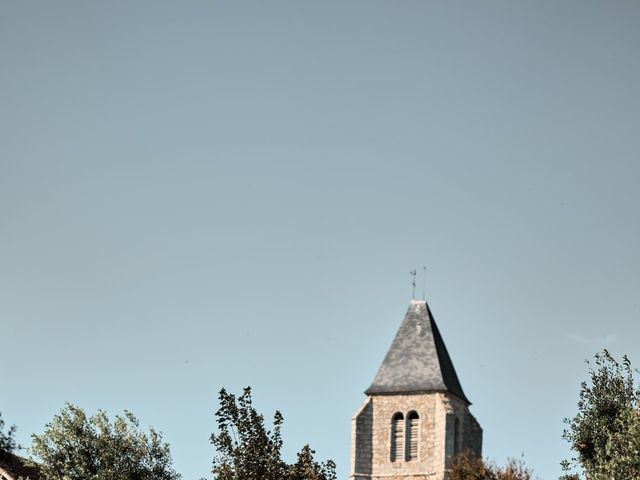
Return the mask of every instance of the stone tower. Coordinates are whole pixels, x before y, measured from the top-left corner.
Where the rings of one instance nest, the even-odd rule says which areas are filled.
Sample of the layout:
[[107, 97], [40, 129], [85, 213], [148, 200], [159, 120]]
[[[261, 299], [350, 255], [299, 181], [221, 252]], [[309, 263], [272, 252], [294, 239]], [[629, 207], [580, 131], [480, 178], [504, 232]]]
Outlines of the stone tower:
[[351, 480], [445, 480], [453, 456], [464, 451], [481, 456], [482, 429], [469, 410], [470, 403], [462, 389], [452, 363], [428, 305], [425, 301], [413, 300], [394, 340], [372, 384], [366, 391], [367, 399], [352, 419]]

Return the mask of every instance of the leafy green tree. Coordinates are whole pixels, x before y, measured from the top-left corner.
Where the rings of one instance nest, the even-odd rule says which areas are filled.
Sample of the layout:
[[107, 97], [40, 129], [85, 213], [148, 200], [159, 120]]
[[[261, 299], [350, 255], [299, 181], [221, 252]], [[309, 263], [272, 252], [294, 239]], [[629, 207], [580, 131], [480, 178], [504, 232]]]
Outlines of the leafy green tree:
[[219, 394], [220, 407], [216, 414], [219, 433], [211, 435], [211, 442], [216, 449], [217, 453], [214, 459], [212, 472], [216, 480], [336, 480], [335, 463], [330, 460], [323, 463], [316, 462], [313, 457], [314, 451], [307, 445], [300, 452], [296, 463], [290, 465], [283, 460], [281, 454], [282, 445], [281, 428], [284, 419], [280, 412], [275, 412], [271, 431], [265, 426], [264, 417], [256, 411], [252, 404], [251, 390], [248, 386], [238, 398], [222, 389]]
[[531, 480], [533, 474], [531, 470], [525, 467], [523, 460], [510, 460], [504, 468], [498, 466], [479, 457], [463, 453], [454, 459], [448, 479], [451, 480]]
[[624, 356], [620, 364], [605, 350], [595, 356], [594, 366], [589, 363], [590, 384], [582, 381], [577, 415], [571, 419], [565, 419], [567, 427], [562, 436], [571, 444], [571, 448], [578, 455], [561, 463], [565, 472], [563, 480], [578, 480], [583, 476], [590, 480], [640, 480], [640, 391], [635, 385], [634, 371], [628, 358]]
[[32, 452], [38, 460], [43, 477], [47, 480], [177, 480], [181, 477], [172, 469], [169, 445], [163, 442], [161, 434], [151, 428], [148, 434], [140, 430], [138, 421], [132, 413], [125, 411], [123, 416], [116, 416], [112, 423], [104, 411], [98, 411], [94, 416], [87, 416], [81, 408], [67, 403], [60, 413], [48, 424], [43, 434], [32, 436], [33, 441]]
[[9, 427], [6, 433], [4, 432], [5, 424], [4, 420], [2, 419], [2, 415], [0, 412], [0, 455], [8, 453], [11, 453], [19, 447], [15, 440], [16, 425], [13, 425]]

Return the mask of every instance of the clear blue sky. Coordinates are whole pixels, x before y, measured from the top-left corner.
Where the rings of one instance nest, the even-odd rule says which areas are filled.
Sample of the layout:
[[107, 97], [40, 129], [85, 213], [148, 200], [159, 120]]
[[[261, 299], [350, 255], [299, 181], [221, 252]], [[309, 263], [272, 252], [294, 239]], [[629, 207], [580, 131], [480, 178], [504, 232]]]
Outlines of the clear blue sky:
[[114, 414], [126, 408], [165, 433], [179, 471], [189, 480], [207, 475], [214, 452], [207, 439], [214, 427], [217, 390], [253, 386], [257, 406], [269, 415], [277, 408], [284, 412], [287, 458], [308, 441], [322, 458], [335, 458], [342, 480], [349, 474], [350, 424], [411, 300], [408, 269], [429, 266], [427, 296], [474, 412], [485, 430], [484, 452], [499, 462], [521, 454], [543, 479], [556, 479], [567, 448], [561, 438], [562, 418], [574, 414], [580, 380], [587, 376], [583, 361], [605, 346], [640, 366], [640, 55], [640, 3], [632, 1], [439, 2], [419, 1], [2, 1], [0, 5], [0, 339], [3, 360], [0, 375], [0, 410], [25, 444], [68, 401]]

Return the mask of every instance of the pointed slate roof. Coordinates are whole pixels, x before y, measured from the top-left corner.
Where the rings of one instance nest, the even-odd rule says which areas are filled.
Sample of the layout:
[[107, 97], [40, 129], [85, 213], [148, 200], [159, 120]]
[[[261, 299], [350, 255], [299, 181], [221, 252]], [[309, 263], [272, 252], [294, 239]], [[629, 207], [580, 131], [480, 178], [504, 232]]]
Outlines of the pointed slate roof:
[[469, 404], [470, 403], [463, 391], [445, 345], [427, 303], [423, 301], [413, 300], [390, 348], [371, 386], [364, 392], [368, 395], [383, 394], [402, 394], [441, 391], [449, 392]]

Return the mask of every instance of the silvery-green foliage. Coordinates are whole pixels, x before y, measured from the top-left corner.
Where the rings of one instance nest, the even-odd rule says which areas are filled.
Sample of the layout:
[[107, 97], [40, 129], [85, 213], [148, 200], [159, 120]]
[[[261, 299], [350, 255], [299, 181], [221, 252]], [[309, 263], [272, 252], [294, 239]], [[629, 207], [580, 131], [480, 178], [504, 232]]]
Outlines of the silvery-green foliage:
[[565, 472], [562, 480], [579, 480], [581, 475], [590, 480], [640, 480], [640, 392], [635, 385], [634, 371], [628, 358], [624, 356], [621, 363], [617, 362], [606, 350], [595, 356], [594, 364], [590, 366], [590, 383], [583, 382], [581, 386], [578, 413], [573, 419], [564, 419], [568, 427], [562, 437], [569, 441], [576, 456], [561, 463]]
[[88, 416], [81, 408], [67, 403], [60, 413], [47, 425], [44, 434], [32, 436], [33, 442], [32, 451], [40, 466], [43, 476], [47, 480], [177, 480], [181, 477], [172, 469], [169, 445], [163, 442], [161, 434], [150, 428], [148, 433], [141, 431], [137, 418], [130, 412], [126, 411], [111, 422], [104, 411], [98, 411], [94, 416]]

